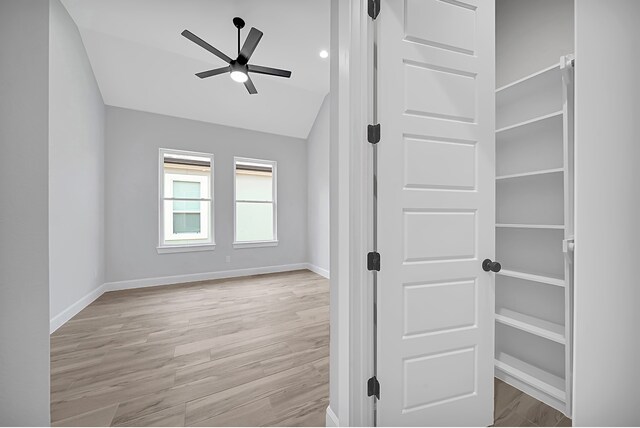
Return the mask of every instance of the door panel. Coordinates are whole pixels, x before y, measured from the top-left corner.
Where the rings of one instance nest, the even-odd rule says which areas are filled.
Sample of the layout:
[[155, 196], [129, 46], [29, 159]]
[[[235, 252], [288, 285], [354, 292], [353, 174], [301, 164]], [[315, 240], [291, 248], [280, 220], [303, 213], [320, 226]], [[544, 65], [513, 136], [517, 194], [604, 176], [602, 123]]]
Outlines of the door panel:
[[466, 397], [474, 393], [476, 389], [475, 382], [475, 367], [476, 351], [474, 347], [470, 347], [454, 351], [405, 359], [403, 376], [405, 384], [403, 408], [409, 411], [416, 410], [459, 398]]
[[376, 417], [379, 425], [486, 426], [493, 423], [494, 274], [482, 271], [481, 260], [494, 257], [495, 194], [494, 181], [494, 1], [424, 0], [383, 0], [378, 19], [378, 62], [380, 142], [378, 146], [378, 250], [381, 255], [381, 269], [378, 275], [378, 378], [381, 388]]
[[[426, 64], [411, 62], [404, 60], [405, 100], [405, 113], [440, 118], [470, 122], [474, 122], [476, 111], [475, 93], [476, 85], [474, 77], [462, 72], [441, 68]], [[426, 98], [424, 94], [431, 94]]]
[[[437, 333], [454, 329], [473, 327], [477, 324], [476, 280], [471, 279], [460, 281], [450, 282], [430, 283], [404, 286], [404, 307], [405, 311], [403, 336], [407, 338], [411, 336]], [[449, 309], [444, 313], [438, 310], [440, 306], [445, 306]]]
[[447, 2], [439, 0], [406, 0], [406, 7], [409, 12], [406, 16], [405, 38], [410, 41], [415, 41], [425, 44], [468, 54], [474, 54], [475, 46], [475, 29], [476, 15], [475, 11], [477, 2], [462, 3], [458, 2]]
[[414, 211], [403, 211], [404, 247], [404, 262], [422, 262], [441, 259], [463, 259], [475, 257], [475, 233], [476, 213], [472, 211], [454, 211], [448, 212], [424, 210]]
[[413, 137], [404, 137], [405, 159], [405, 176], [404, 187], [430, 189], [457, 189], [474, 190], [476, 182], [475, 166], [477, 162], [475, 144], [464, 144], [448, 141], [426, 140]]

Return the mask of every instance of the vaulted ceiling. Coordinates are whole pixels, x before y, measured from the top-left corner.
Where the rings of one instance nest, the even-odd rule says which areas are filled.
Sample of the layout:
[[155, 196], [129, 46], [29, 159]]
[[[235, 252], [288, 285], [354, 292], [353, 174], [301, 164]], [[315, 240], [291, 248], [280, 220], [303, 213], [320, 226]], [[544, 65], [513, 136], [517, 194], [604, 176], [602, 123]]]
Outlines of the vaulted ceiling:
[[[329, 90], [329, 60], [319, 58], [319, 50], [329, 49], [329, 0], [62, 0], [79, 29], [105, 103], [110, 105], [301, 138], [307, 138], [323, 99]], [[242, 33], [242, 41], [252, 26], [258, 28], [264, 35], [251, 59], [250, 63], [291, 70], [293, 75], [290, 79], [254, 74], [252, 78], [258, 91], [258, 95], [250, 95], [242, 84], [232, 81], [227, 74], [201, 80], [195, 76], [196, 72], [224, 66], [223, 61], [180, 35], [186, 28], [234, 59], [237, 54], [237, 31], [232, 22], [234, 16], [241, 16], [247, 24]]]

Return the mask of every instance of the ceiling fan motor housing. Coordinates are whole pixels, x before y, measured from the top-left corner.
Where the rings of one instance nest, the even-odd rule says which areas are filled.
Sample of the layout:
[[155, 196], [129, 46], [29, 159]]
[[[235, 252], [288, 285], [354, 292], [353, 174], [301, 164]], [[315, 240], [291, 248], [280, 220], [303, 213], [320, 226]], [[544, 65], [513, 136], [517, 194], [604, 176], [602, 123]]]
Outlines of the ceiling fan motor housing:
[[248, 67], [246, 64], [242, 64], [238, 61], [236, 60], [232, 60], [230, 64], [230, 71], [233, 72], [241, 72], [245, 74], [249, 73], [248, 72]]

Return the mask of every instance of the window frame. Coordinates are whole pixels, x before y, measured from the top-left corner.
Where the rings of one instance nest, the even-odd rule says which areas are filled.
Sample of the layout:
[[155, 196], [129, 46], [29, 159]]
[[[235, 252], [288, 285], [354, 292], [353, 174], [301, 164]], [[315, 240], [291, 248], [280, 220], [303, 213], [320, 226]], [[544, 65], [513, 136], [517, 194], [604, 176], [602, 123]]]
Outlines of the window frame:
[[[210, 225], [202, 218], [204, 213], [197, 211], [200, 216], [200, 223], [201, 231], [198, 233], [181, 233], [182, 237], [175, 233], [173, 222], [164, 222], [164, 233], [163, 237], [165, 242], [170, 242], [182, 239], [185, 240], [204, 240], [209, 233]], [[198, 183], [203, 187], [207, 176], [203, 175], [189, 175], [169, 173], [164, 172], [164, 190], [166, 190], [169, 183], [182, 182]], [[172, 201], [187, 201], [210, 202], [212, 199], [198, 199], [176, 198], [174, 193]], [[164, 203], [162, 215], [175, 214], [175, 206], [168, 209]], [[163, 203], [171, 199], [167, 197], [163, 197]], [[172, 239], [168, 240], [169, 235]], [[183, 213], [189, 213], [187, 210]]]
[[[158, 254], [183, 252], [208, 251], [215, 249], [215, 236], [214, 221], [215, 217], [214, 166], [214, 155], [210, 153], [172, 149], [160, 148], [158, 160], [158, 243], [157, 250]], [[204, 157], [208, 158], [210, 162], [209, 181], [209, 193], [210, 199], [209, 220], [207, 224], [210, 232], [210, 241], [206, 242], [170, 244], [165, 238], [165, 211], [164, 207], [165, 197], [165, 184], [164, 159], [166, 154], [172, 155], [193, 156]]]
[[[234, 249], [247, 248], [270, 247], [278, 246], [277, 221], [277, 161], [242, 157], [234, 157], [233, 164], [233, 232], [234, 239], [233, 244]], [[256, 163], [271, 166], [272, 170], [272, 204], [273, 214], [272, 218], [273, 224], [273, 240], [237, 241], [237, 207], [238, 201], [236, 195], [236, 186], [237, 182], [236, 177], [236, 169], [237, 163], [243, 163], [241, 162]]]

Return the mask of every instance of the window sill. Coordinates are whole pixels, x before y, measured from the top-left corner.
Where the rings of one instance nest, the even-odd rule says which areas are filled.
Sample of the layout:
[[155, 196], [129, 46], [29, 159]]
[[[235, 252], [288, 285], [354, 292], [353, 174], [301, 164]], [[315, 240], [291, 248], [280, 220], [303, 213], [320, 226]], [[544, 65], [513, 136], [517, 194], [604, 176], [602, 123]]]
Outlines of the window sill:
[[273, 240], [275, 241], [264, 241], [242, 242], [234, 242], [233, 245], [234, 249], [250, 248], [269, 247], [273, 247], [278, 245], [278, 240]]
[[215, 250], [215, 244], [190, 244], [188, 245], [162, 246], [157, 247], [158, 254], [177, 253], [188, 252], [211, 251]]

